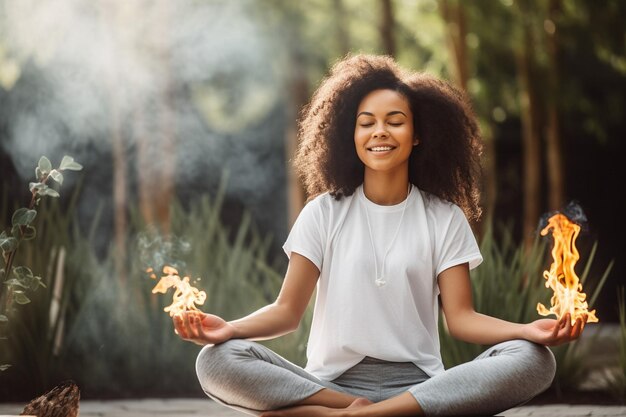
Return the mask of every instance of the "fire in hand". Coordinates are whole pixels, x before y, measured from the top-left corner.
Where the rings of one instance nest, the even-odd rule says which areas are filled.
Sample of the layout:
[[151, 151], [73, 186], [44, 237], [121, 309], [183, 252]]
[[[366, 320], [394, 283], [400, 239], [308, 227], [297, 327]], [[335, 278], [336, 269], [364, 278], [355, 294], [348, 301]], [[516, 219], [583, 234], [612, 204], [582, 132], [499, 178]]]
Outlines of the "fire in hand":
[[558, 213], [549, 218], [547, 226], [540, 231], [542, 236], [546, 236], [551, 230], [554, 242], [554, 246], [551, 253], [553, 260], [549, 270], [544, 271], [545, 285], [553, 290], [554, 294], [551, 299], [551, 309], [546, 308], [542, 303], [537, 303], [537, 310], [539, 314], [545, 316], [553, 314], [559, 319], [570, 313], [572, 326], [579, 317], [586, 323], [599, 321], [595, 314], [595, 310], [588, 311], [588, 304], [586, 300], [586, 294], [582, 292], [582, 286], [574, 270], [575, 265], [579, 258], [579, 254], [575, 244], [576, 239], [580, 231], [580, 226], [561, 213]]
[[[181, 279], [178, 272], [175, 268], [166, 265], [163, 269], [164, 276], [162, 276], [156, 286], [152, 289], [152, 293], [160, 293], [165, 294], [169, 288], [175, 288], [172, 304], [164, 308], [164, 311], [169, 313], [171, 317], [183, 312], [190, 311], [200, 311], [195, 305], [203, 305], [206, 299], [206, 292], [193, 287], [190, 283], [190, 278], [186, 276]], [[152, 268], [148, 268], [145, 272], [150, 273], [150, 278], [157, 279]]]

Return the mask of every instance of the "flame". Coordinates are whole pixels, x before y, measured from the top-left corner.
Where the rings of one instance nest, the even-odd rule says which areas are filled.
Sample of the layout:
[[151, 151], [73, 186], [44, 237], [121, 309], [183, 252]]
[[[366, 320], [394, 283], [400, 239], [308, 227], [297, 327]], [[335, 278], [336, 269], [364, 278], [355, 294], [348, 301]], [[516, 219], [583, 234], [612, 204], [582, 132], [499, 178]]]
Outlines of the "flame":
[[[164, 312], [169, 312], [170, 317], [185, 311], [199, 311], [195, 304], [202, 305], [206, 299], [206, 293], [197, 289], [190, 284], [190, 278], [186, 276], [181, 280], [178, 271], [174, 268], [166, 265], [163, 270], [164, 275], [152, 290], [152, 293], [160, 293], [165, 294], [169, 288], [175, 288], [172, 304], [164, 308]], [[146, 272], [151, 273], [153, 268], [148, 268]]]
[[546, 308], [542, 303], [537, 303], [537, 310], [539, 314], [545, 316], [553, 314], [559, 319], [569, 313], [573, 326], [579, 317], [588, 323], [599, 321], [595, 314], [595, 309], [589, 312], [586, 300], [586, 294], [582, 292], [582, 286], [574, 270], [575, 265], [579, 258], [579, 254], [575, 245], [575, 241], [580, 231], [580, 226], [570, 220], [563, 214], [557, 213], [548, 220], [548, 224], [540, 233], [545, 236], [552, 230], [554, 245], [552, 252], [553, 261], [549, 270], [545, 271], [543, 275], [546, 280], [546, 288], [551, 288], [554, 292], [551, 301], [551, 309]]

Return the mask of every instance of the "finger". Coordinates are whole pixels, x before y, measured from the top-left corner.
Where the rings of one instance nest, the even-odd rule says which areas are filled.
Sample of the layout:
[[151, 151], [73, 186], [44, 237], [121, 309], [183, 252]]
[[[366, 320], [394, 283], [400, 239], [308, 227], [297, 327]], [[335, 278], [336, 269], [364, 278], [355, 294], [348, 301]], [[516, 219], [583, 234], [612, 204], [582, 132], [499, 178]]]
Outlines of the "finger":
[[563, 323], [563, 319], [562, 318], [560, 319], [554, 323], [554, 326], [552, 330], [551, 337], [553, 339], [555, 339], [557, 336], [561, 328]]
[[572, 331], [571, 316], [569, 313], [564, 316], [565, 320], [565, 324], [561, 331], [559, 335], [560, 343], [562, 343], [569, 340], [571, 337]]
[[584, 320], [580, 318], [577, 318], [571, 334], [572, 339], [576, 339], [581, 335], [583, 326]]
[[570, 331], [572, 326], [571, 323], [571, 316], [568, 312], [563, 318], [563, 328], [566, 329], [569, 325]]
[[187, 334], [184, 327], [183, 318], [179, 315], [178, 314], [173, 317], [173, 321], [175, 329], [175, 331], [181, 338], [185, 339], [187, 338]]
[[198, 315], [194, 315], [194, 333], [197, 337], [201, 337], [202, 336], [204, 332], [202, 322], [202, 318]]
[[183, 320], [183, 324], [182, 328], [185, 340], [191, 340], [192, 336], [191, 331], [190, 333], [190, 328], [189, 324], [188, 319], [184, 319], [186, 320]]
[[194, 314], [188, 314], [189, 320], [189, 334], [191, 338], [196, 339], [199, 337], [199, 331], [198, 324], [199, 320], [197, 316]]
[[561, 344], [562, 342], [563, 337], [567, 319], [566, 315], [559, 319], [558, 324], [556, 325], [554, 330], [551, 335], [551, 340], [549, 344], [549, 345], [554, 346]]

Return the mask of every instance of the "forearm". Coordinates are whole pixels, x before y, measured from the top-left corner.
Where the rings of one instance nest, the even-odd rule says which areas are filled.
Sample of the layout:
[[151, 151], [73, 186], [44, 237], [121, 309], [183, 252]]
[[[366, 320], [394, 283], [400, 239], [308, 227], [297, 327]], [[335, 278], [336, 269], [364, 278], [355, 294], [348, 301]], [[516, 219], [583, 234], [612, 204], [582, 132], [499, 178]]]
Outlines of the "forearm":
[[525, 325], [510, 322], [478, 313], [474, 311], [466, 311], [468, 312], [458, 313], [452, 318], [446, 317], [447, 322], [450, 333], [455, 338], [466, 342], [487, 345], [493, 345], [505, 341], [515, 339], [525, 339], [524, 331]]
[[294, 331], [297, 327], [300, 319], [294, 316], [296, 315], [285, 306], [275, 303], [264, 307], [245, 317], [237, 320], [231, 321], [230, 324], [234, 327], [235, 331], [233, 338], [253, 340], [265, 340], [274, 338]]

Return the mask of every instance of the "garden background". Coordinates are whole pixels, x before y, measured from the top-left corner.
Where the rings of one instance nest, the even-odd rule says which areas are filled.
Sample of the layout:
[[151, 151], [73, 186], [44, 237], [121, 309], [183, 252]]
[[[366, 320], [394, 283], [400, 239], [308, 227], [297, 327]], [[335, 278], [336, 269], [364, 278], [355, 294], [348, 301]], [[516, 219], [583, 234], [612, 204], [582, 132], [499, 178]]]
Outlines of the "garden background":
[[[624, 274], [624, 157], [626, 82], [626, 3], [618, 0], [497, 0], [486, 2], [447, 0], [239, 0], [121, 1], [55, 0], [0, 0], [0, 229], [10, 231], [12, 212], [30, 201], [29, 187], [41, 154], [57, 166], [65, 154], [73, 156], [85, 169], [65, 175], [59, 199], [44, 199], [33, 222], [38, 237], [21, 245], [15, 261], [41, 276], [46, 288], [26, 292], [32, 302], [14, 306], [0, 325], [0, 363], [12, 365], [0, 373], [0, 401], [25, 401], [65, 379], [76, 380], [84, 398], [202, 396], [192, 368], [199, 348], [175, 337], [169, 316], [161, 310], [170, 298], [149, 293], [154, 283], [144, 270], [171, 264], [208, 293], [205, 310], [232, 320], [274, 300], [287, 264], [280, 247], [306, 198], [289, 164], [296, 142], [296, 122], [299, 112], [333, 62], [348, 53], [391, 54], [404, 66], [443, 77], [468, 92], [479, 118], [485, 144], [482, 222], [474, 225], [486, 262], [472, 274], [478, 310], [511, 320], [528, 321], [537, 318], [535, 306], [551, 296], [543, 286], [542, 272], [549, 264], [549, 242], [536, 237], [540, 217], [577, 199], [590, 221], [578, 241], [582, 257], [578, 268], [602, 325], [613, 323], [618, 337], [594, 340], [609, 357], [605, 388], [616, 400], [625, 399], [626, 325], [617, 303]], [[576, 391], [599, 363], [575, 345], [556, 349], [560, 369], [551, 392], [558, 395]], [[285, 356], [303, 365], [309, 317], [296, 333], [268, 343]], [[479, 348], [451, 342], [442, 329], [446, 365], [471, 358]]]

